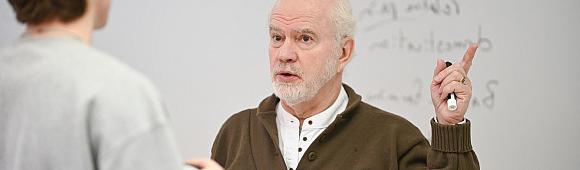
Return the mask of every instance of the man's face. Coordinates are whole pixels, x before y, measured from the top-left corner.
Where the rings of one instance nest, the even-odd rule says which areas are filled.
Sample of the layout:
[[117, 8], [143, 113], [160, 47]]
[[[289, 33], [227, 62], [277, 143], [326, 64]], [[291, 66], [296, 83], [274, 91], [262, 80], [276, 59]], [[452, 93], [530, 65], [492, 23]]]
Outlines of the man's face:
[[301, 0], [279, 0], [273, 9], [270, 18], [270, 38], [269, 51], [270, 67], [275, 94], [289, 104], [297, 104], [312, 99], [326, 83], [337, 75], [339, 48], [338, 44], [335, 39], [333, 28], [330, 21], [330, 15], [329, 2]]

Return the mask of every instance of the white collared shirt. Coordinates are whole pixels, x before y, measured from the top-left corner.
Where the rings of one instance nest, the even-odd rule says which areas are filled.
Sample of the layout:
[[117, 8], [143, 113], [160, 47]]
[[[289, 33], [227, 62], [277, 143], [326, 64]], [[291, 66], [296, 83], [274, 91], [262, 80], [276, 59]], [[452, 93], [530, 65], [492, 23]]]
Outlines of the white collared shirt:
[[288, 112], [282, 107], [281, 102], [278, 103], [276, 107], [277, 116], [276, 121], [278, 131], [279, 145], [281, 151], [287, 168], [294, 170], [297, 166], [304, 153], [315, 139], [334, 121], [336, 117], [346, 109], [348, 102], [348, 97], [344, 88], [341, 86], [340, 92], [337, 98], [331, 106], [325, 110], [315, 115], [304, 120], [302, 129], [300, 132], [300, 120]]

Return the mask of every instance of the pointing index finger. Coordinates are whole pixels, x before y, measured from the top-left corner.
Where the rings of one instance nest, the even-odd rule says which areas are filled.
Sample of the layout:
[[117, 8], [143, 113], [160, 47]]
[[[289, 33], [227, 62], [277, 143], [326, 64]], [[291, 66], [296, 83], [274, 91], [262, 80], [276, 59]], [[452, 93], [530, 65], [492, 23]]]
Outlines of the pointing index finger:
[[475, 55], [476, 51], [478, 47], [477, 43], [472, 45], [470, 45], [470, 46], [467, 50], [463, 57], [462, 62], [463, 67], [466, 72], [467, 73], [468, 73]]

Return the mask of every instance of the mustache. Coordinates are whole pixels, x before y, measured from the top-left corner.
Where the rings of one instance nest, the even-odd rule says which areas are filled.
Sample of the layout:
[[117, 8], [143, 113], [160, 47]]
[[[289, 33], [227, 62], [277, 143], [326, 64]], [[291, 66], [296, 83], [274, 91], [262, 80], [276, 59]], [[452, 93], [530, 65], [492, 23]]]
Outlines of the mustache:
[[274, 77], [277, 74], [283, 73], [287, 73], [292, 74], [297, 76], [302, 77], [304, 73], [303, 73], [301, 68], [296, 65], [293, 64], [282, 63], [278, 64], [272, 68], [272, 73]]

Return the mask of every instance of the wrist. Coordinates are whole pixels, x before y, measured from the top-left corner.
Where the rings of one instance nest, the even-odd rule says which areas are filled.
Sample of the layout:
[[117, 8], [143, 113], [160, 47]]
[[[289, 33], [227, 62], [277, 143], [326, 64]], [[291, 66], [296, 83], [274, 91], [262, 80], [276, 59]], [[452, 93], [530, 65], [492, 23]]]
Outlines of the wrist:
[[463, 118], [459, 121], [453, 121], [455, 120], [447, 121], [444, 119], [440, 119], [439, 117], [435, 116], [435, 120], [434, 118], [435, 123], [443, 125], [452, 125], [463, 124], [467, 121], [465, 120], [467, 119]]

